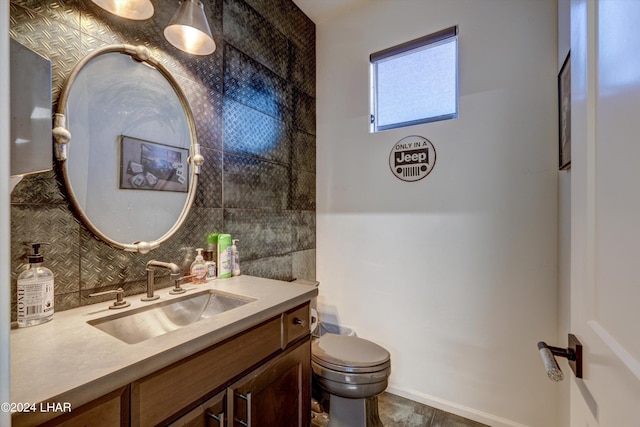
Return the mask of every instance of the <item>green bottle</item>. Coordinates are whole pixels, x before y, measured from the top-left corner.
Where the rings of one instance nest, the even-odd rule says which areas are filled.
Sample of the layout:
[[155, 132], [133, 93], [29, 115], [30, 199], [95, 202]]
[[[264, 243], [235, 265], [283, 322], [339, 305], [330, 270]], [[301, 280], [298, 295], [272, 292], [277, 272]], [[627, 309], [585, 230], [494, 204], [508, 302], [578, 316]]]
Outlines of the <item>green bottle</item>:
[[231, 277], [232, 273], [232, 259], [231, 252], [232, 240], [230, 234], [218, 234], [218, 278], [227, 278]]

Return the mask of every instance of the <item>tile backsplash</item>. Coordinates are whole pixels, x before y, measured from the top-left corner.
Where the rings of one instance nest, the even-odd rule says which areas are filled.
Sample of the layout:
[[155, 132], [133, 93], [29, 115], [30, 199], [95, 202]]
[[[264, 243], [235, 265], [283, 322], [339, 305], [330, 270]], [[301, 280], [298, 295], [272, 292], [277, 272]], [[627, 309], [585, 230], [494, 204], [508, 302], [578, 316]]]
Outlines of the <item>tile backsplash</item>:
[[[55, 274], [56, 312], [102, 300], [87, 297], [92, 292], [123, 287], [129, 295], [145, 291], [145, 263], [152, 258], [188, 267], [198, 247], [204, 246], [206, 233], [213, 231], [226, 232], [238, 239], [242, 273], [286, 280], [294, 278], [315, 279], [315, 26], [291, 0], [203, 0], [217, 48], [211, 56], [196, 57], [177, 50], [164, 39], [163, 30], [178, 6], [178, 2], [154, 1], [155, 15], [147, 21], [130, 21], [110, 14], [86, 0], [10, 0], [10, 34], [12, 38], [52, 61], [54, 111], [61, 87], [75, 64], [88, 53], [108, 44], [146, 45], [175, 77], [188, 100], [194, 116], [198, 138], [205, 160], [194, 205], [186, 223], [170, 241], [146, 255], [128, 253], [114, 249], [95, 238], [74, 216], [57, 170], [27, 176], [13, 190], [11, 201], [12, 319], [15, 320], [16, 279], [29, 254], [28, 242], [43, 241], [50, 243], [44, 250], [46, 264]], [[160, 276], [159, 287], [171, 286], [167, 276]]]

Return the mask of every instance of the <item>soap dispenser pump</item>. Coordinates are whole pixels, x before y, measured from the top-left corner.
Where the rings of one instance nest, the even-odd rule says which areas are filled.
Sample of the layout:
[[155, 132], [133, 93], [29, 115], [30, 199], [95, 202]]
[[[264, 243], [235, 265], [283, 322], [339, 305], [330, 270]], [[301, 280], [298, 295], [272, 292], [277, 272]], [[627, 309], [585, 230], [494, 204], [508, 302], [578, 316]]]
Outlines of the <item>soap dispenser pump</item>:
[[192, 263], [190, 269], [190, 273], [193, 277], [192, 278], [192, 283], [204, 283], [205, 281], [206, 272], [207, 272], [204, 258], [202, 254], [203, 249], [201, 248], [196, 249], [197, 253], [195, 259]]
[[27, 327], [41, 324], [52, 320], [54, 312], [54, 276], [50, 269], [43, 266], [44, 256], [38, 252], [42, 243], [31, 243], [33, 253], [29, 257], [29, 263], [28, 268], [21, 273], [17, 279], [17, 323], [19, 327]]

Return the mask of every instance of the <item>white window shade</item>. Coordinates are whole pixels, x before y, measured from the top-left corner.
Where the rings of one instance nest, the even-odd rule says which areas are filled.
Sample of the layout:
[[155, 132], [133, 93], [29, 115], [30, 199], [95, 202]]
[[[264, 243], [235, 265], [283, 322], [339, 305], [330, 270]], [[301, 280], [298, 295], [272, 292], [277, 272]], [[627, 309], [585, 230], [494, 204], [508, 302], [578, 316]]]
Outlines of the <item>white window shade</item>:
[[377, 131], [457, 117], [457, 27], [453, 28], [371, 55], [372, 79], [372, 130]]

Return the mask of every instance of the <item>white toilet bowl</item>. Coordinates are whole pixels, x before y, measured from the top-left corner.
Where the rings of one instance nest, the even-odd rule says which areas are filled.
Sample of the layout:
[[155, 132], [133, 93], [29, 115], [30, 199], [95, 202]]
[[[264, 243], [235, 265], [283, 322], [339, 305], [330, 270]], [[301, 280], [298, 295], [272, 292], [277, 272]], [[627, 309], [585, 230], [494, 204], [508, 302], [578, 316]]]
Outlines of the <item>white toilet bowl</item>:
[[390, 355], [388, 351], [379, 345], [358, 337], [332, 334], [325, 334], [312, 343], [312, 363], [313, 379], [317, 386], [329, 394], [329, 422], [328, 427], [377, 427], [382, 425], [378, 415], [377, 402], [377, 396], [386, 389], [390, 372]]

